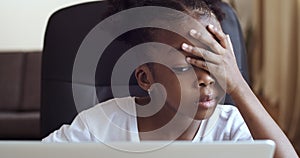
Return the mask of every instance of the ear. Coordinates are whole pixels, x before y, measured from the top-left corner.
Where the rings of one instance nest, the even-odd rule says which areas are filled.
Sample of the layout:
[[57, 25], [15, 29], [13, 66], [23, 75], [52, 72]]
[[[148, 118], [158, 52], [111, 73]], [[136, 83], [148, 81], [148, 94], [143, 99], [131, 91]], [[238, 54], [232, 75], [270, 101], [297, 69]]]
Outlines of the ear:
[[150, 88], [154, 81], [153, 78], [152, 74], [149, 68], [146, 64], [144, 64], [142, 65], [137, 68], [136, 68], [135, 72], [135, 76], [137, 80], [138, 84], [142, 89], [146, 91]]

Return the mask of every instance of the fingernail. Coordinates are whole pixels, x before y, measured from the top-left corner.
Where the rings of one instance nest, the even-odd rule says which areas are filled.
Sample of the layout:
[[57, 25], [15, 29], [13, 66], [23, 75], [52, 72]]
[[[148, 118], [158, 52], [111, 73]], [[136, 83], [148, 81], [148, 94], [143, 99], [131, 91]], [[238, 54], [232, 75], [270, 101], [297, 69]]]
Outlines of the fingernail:
[[194, 35], [198, 32], [196, 30], [192, 29], [191, 31], [190, 29], [190, 34], [193, 35]]
[[191, 62], [191, 58], [189, 57], [187, 57], [186, 60], [189, 64]]
[[211, 24], [210, 24], [207, 26], [211, 29], [214, 29], [214, 26]]
[[182, 44], [182, 49], [187, 50], [189, 46], [185, 43]]

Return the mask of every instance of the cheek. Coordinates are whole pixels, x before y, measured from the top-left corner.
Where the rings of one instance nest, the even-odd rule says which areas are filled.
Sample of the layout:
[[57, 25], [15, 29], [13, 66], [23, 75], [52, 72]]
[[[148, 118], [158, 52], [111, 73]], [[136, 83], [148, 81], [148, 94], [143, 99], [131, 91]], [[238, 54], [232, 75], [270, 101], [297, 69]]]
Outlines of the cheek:
[[189, 72], [182, 74], [177, 74], [177, 75], [171, 70], [166, 67], [160, 67], [155, 70], [159, 70], [154, 73], [154, 82], [159, 83], [163, 85], [167, 93], [167, 102], [172, 105], [175, 106], [179, 105], [181, 101], [184, 104], [191, 104], [190, 101], [194, 102], [200, 95], [199, 89], [195, 86], [195, 82], [197, 81], [195, 74], [193, 72], [189, 73]]
[[226, 93], [218, 83], [217, 83], [214, 89], [215, 89], [215, 91], [217, 95], [220, 99], [223, 97], [225, 97]]
[[196, 99], [200, 96], [199, 92], [199, 88], [195, 87], [195, 82], [197, 80], [192, 77], [189, 77], [189, 75], [178, 75], [178, 77], [177, 78], [175, 74], [174, 75], [176, 79], [177, 80], [174, 80], [170, 86], [173, 87], [168, 92], [170, 101], [168, 102], [172, 102], [174, 104], [179, 105], [180, 103], [183, 105], [189, 105], [193, 104]]
[[161, 68], [159, 69], [160, 71], [156, 73], [155, 72], [154, 82], [155, 82], [159, 83], [163, 85], [167, 93], [167, 101], [168, 103], [173, 105], [178, 103], [179, 102], [181, 97], [180, 98], [181, 92], [180, 83], [176, 75], [172, 71], [167, 68]]
[[177, 99], [175, 98], [180, 98], [180, 93], [181, 89], [180, 87], [180, 83], [176, 75], [172, 72], [168, 75], [169, 77], [165, 80], [166, 82], [164, 84], [166, 89], [168, 93], [168, 98], [173, 98]]

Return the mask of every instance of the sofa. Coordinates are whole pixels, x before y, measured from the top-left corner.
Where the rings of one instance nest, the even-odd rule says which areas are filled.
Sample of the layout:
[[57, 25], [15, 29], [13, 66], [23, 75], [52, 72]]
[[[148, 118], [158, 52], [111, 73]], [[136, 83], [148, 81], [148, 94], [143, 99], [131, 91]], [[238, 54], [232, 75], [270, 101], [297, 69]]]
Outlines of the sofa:
[[0, 140], [15, 140], [26, 139], [40, 139], [40, 99], [41, 67], [41, 52], [0, 52], [0, 121]]

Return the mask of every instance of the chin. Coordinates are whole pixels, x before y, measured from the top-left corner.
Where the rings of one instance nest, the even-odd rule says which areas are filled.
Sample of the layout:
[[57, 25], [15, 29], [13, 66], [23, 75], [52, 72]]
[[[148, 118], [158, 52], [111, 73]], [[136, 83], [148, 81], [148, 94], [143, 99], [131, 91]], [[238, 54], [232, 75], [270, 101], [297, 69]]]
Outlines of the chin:
[[199, 109], [194, 118], [196, 120], [202, 120], [209, 119], [212, 115], [215, 109], [214, 107], [213, 109], [203, 110]]

